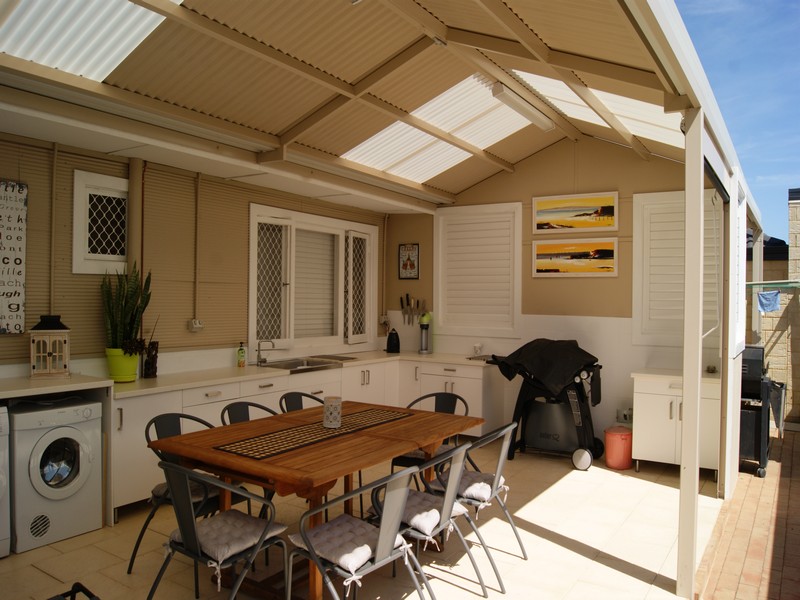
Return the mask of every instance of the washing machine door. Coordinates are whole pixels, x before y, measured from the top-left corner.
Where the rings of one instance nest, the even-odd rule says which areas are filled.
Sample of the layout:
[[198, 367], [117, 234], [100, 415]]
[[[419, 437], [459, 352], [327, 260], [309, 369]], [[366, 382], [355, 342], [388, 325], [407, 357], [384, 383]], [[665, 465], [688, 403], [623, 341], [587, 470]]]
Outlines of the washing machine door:
[[53, 500], [64, 500], [79, 491], [91, 474], [94, 460], [94, 453], [85, 435], [79, 429], [63, 426], [49, 430], [37, 441], [31, 453], [29, 461], [29, 475], [32, 486], [43, 497]]

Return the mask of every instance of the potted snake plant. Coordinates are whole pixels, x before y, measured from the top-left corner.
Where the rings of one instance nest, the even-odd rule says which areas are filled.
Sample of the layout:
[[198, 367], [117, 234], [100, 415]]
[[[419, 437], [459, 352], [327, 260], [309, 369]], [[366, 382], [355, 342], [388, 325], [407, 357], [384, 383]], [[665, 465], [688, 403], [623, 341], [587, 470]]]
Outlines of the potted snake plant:
[[149, 271], [144, 281], [135, 263], [128, 273], [116, 273], [115, 277], [107, 273], [101, 283], [101, 291], [106, 339], [106, 354], [111, 378], [116, 382], [129, 382], [136, 381], [140, 354], [145, 350], [145, 341], [140, 335], [143, 314], [149, 303], [151, 295], [150, 289], [151, 275]]

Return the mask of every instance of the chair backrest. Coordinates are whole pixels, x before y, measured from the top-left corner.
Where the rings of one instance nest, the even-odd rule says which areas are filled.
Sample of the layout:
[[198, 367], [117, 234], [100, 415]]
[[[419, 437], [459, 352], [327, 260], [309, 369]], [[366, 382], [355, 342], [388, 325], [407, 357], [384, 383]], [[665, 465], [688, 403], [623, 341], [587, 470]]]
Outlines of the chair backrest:
[[[204, 419], [192, 415], [181, 413], [165, 413], [152, 418], [147, 424], [145, 428], [145, 437], [148, 444], [154, 439], [161, 439], [181, 434], [183, 430], [183, 423], [189, 421], [196, 423], [208, 428], [213, 428], [213, 425]], [[177, 462], [174, 457], [153, 449], [157, 456], [162, 460], [167, 460], [173, 462]]]
[[257, 403], [246, 401], [237, 401], [229, 404], [224, 407], [221, 412], [220, 418], [223, 425], [250, 421], [252, 417], [250, 412], [255, 411], [256, 415], [255, 418], [266, 417], [276, 415], [277, 412], [267, 407]]
[[421, 396], [409, 404], [406, 408], [413, 408], [417, 405], [422, 403], [432, 398], [434, 405], [434, 411], [442, 413], [456, 414], [458, 407], [462, 407], [464, 416], [468, 416], [469, 412], [469, 406], [465, 399], [459, 395], [451, 392], [435, 392]]
[[[502, 441], [494, 473], [494, 479], [492, 487], [493, 494], [496, 493], [499, 487], [512, 438], [515, 429], [519, 423], [515, 421], [500, 427], [488, 433], [473, 441], [469, 450], [471, 452], [492, 443], [501, 438]], [[480, 470], [468, 453], [467, 460], [476, 470]]]
[[[427, 469], [433, 469], [436, 473], [440, 483], [444, 488], [444, 493], [440, 496], [441, 500], [439, 530], [447, 525], [451, 517], [454, 503], [457, 499], [458, 492], [463, 472], [466, 454], [473, 444], [468, 442], [454, 447], [446, 452], [439, 454], [419, 467], [420, 472], [424, 473]], [[428, 489], [427, 483], [423, 478], [423, 482]]]
[[303, 409], [305, 406], [305, 399], [315, 403], [324, 404], [324, 401], [318, 397], [308, 393], [295, 391], [287, 392], [282, 395], [279, 402], [281, 412], [285, 413]]
[[[168, 461], [161, 461], [159, 464], [164, 472], [181, 537], [181, 543], [187, 551], [198, 557], [202, 556], [200, 544], [196, 529], [195, 505], [193, 504], [190, 483], [190, 471]], [[205, 485], [202, 489], [208, 489]]]

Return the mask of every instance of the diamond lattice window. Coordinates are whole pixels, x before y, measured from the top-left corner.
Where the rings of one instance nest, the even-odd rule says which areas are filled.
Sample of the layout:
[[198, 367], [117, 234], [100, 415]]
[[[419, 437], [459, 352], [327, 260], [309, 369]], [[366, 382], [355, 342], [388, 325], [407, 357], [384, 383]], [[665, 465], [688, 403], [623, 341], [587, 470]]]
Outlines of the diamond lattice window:
[[127, 232], [128, 220], [128, 180], [121, 178], [75, 170], [74, 174], [73, 217], [73, 272], [101, 274], [124, 270], [126, 265], [128, 240]]

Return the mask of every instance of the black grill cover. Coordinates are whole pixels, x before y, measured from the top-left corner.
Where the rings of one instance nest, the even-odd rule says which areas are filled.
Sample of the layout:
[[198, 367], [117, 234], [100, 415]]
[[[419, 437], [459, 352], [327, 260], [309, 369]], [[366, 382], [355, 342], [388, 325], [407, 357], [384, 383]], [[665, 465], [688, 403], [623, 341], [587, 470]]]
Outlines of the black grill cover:
[[597, 363], [597, 358], [579, 347], [575, 340], [554, 340], [538, 338], [522, 346], [506, 357], [492, 356], [492, 360], [508, 380], [512, 380], [518, 373], [536, 378], [549, 391], [555, 396], [573, 381], [574, 376], [582, 370]]

